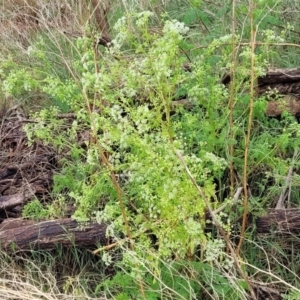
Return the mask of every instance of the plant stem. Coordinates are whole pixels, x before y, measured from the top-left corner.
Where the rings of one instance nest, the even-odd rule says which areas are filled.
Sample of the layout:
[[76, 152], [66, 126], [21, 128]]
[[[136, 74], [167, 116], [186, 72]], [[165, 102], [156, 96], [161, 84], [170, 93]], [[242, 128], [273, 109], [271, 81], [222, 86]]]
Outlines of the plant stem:
[[255, 74], [255, 51], [256, 31], [254, 27], [254, 13], [255, 5], [254, 0], [251, 0], [249, 10], [250, 17], [251, 35], [250, 41], [251, 47], [251, 58], [250, 91], [250, 101], [249, 106], [248, 125], [245, 145], [244, 154], [243, 180], [244, 197], [244, 201], [243, 206], [244, 210], [243, 217], [242, 221], [241, 234], [238, 246], [237, 245], [236, 255], [239, 256], [240, 251], [244, 238], [248, 214], [248, 204], [249, 198], [247, 182], [248, 161], [248, 157], [251, 134], [253, 115], [253, 109], [255, 93], [255, 85], [256, 81]]
[[233, 138], [234, 140], [233, 123], [233, 119], [234, 99], [235, 81], [236, 63], [236, 59], [235, 38], [235, 21], [236, 23], [235, 16], [235, 0], [233, 0], [232, 3], [232, 57], [232, 65], [230, 77], [230, 89], [229, 110], [229, 125], [230, 147], [229, 151], [230, 155], [230, 198], [234, 197], [233, 196], [234, 184], [234, 167], [233, 163], [234, 149]]

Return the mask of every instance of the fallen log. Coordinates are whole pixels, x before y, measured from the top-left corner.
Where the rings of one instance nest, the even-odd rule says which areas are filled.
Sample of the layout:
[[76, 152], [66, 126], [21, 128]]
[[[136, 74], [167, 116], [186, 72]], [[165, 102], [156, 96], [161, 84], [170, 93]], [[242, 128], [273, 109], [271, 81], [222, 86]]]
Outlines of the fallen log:
[[257, 232], [260, 233], [300, 233], [300, 208], [296, 208], [294, 209], [272, 209], [268, 211], [267, 215], [256, 218], [256, 222]]
[[7, 224], [7, 227], [1, 224], [0, 235], [1, 247], [9, 252], [12, 250], [21, 250], [40, 249], [47, 250], [54, 249], [56, 245], [87, 247], [96, 246], [96, 244], [106, 245], [110, 242], [106, 235], [107, 224], [89, 223], [83, 224], [69, 218], [67, 219], [63, 219], [40, 222], [32, 224], [32, 221], [28, 221], [28, 223], [18, 220], [19, 224]]

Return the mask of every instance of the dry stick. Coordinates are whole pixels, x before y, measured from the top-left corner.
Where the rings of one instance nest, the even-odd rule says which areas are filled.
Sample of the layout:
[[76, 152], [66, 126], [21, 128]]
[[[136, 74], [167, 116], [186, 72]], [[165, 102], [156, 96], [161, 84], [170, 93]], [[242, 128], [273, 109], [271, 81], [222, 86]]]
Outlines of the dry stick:
[[91, 252], [95, 255], [99, 253], [100, 252], [109, 250], [114, 248], [124, 243], [129, 240], [126, 238], [124, 239], [123, 239], [114, 243], [110, 244], [106, 246], [104, 246], [93, 251]]
[[251, 0], [250, 5], [250, 13], [249, 11], [250, 16], [251, 36], [251, 67], [250, 90], [250, 98], [249, 109], [248, 124], [246, 140], [245, 146], [244, 157], [243, 183], [244, 193], [244, 202], [243, 206], [244, 210], [242, 222], [241, 233], [240, 239], [238, 245], [236, 252], [236, 255], [239, 256], [240, 251], [244, 238], [248, 214], [248, 202], [249, 198], [247, 184], [248, 155], [250, 142], [252, 125], [253, 113], [253, 109], [255, 93], [255, 75], [254, 71], [255, 65], [255, 48], [256, 32], [254, 28], [254, 15], [253, 17], [255, 5], [254, 0]]
[[291, 179], [293, 171], [295, 160], [298, 154], [298, 149], [295, 149], [292, 161], [292, 165], [290, 166], [288, 174], [285, 181], [285, 185], [283, 189], [276, 205], [275, 209], [284, 209], [284, 202], [286, 194], [286, 191], [288, 187], [290, 184]]
[[181, 154], [178, 150], [174, 150], [177, 156], [180, 160], [184, 167], [190, 179], [204, 201], [208, 211], [210, 214], [215, 225], [220, 233], [223, 237], [229, 250], [231, 254], [235, 264], [242, 277], [245, 281], [247, 284], [253, 300], [257, 299], [247, 276], [243, 271], [240, 265], [240, 263], [236, 254], [235, 251], [232, 246], [229, 238], [226, 232], [222, 227], [215, 214], [211, 207], [211, 206], [207, 198], [202, 190], [198, 185], [185, 162], [185, 161]]
[[[233, 205], [237, 203], [240, 195], [243, 190], [243, 187], [239, 187], [233, 197], [233, 201], [232, 201], [231, 205]], [[228, 205], [228, 203], [224, 203], [224, 204], [212, 212], [215, 214], [217, 214], [224, 210]]]

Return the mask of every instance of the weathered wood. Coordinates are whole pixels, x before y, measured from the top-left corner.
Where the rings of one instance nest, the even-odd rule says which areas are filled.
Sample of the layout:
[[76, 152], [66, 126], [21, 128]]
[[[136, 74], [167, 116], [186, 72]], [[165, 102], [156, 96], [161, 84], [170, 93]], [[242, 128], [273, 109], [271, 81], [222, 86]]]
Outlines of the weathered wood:
[[106, 230], [107, 226], [104, 224], [93, 223], [85, 224], [84, 225], [72, 219], [61, 219], [59, 220], [45, 221], [33, 224], [24, 225], [24, 222], [20, 222], [20, 227], [6, 229], [0, 231], [0, 235], [1, 247], [9, 251], [13, 249], [23, 250], [38, 249], [53, 249], [57, 245], [70, 246], [74, 245], [84, 247], [94, 246], [99, 243], [99, 244], [104, 245], [108, 244], [108, 239], [106, 236]]
[[295, 209], [273, 209], [268, 211], [267, 215], [256, 218], [257, 233], [269, 233], [274, 232], [287, 233], [291, 233], [300, 232], [300, 207]]

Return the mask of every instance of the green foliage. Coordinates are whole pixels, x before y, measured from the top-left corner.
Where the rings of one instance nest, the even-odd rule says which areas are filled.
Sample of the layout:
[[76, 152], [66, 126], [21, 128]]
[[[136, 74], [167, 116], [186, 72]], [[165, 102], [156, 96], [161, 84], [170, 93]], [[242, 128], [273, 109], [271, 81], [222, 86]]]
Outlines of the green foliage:
[[25, 205], [22, 211], [22, 217], [37, 220], [44, 219], [48, 217], [49, 216], [47, 211], [38, 199], [34, 199]]

